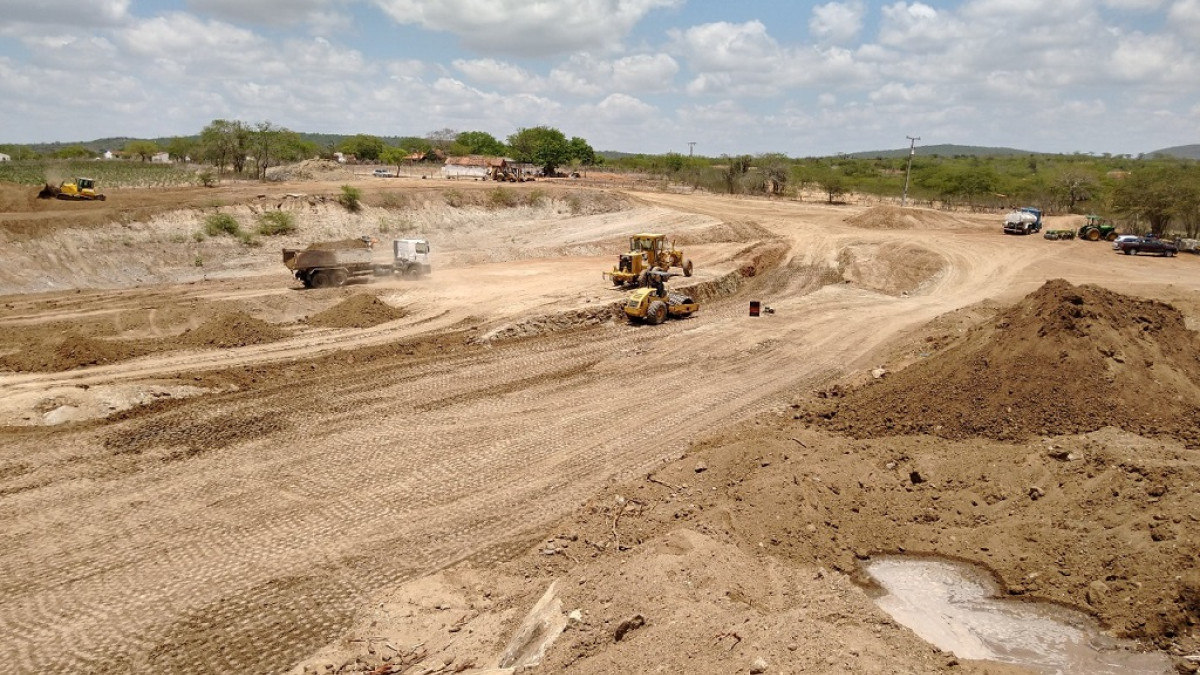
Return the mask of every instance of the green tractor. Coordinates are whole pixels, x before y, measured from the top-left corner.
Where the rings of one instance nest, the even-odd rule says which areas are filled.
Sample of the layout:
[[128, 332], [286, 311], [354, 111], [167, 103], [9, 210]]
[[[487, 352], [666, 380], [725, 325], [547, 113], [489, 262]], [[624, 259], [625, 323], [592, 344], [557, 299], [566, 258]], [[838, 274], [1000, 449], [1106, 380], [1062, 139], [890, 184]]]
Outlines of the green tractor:
[[1115, 225], [1110, 221], [1094, 214], [1086, 215], [1086, 223], [1078, 229], [1078, 238], [1090, 241], [1098, 241], [1102, 239], [1110, 242], [1116, 239], [1119, 234]]

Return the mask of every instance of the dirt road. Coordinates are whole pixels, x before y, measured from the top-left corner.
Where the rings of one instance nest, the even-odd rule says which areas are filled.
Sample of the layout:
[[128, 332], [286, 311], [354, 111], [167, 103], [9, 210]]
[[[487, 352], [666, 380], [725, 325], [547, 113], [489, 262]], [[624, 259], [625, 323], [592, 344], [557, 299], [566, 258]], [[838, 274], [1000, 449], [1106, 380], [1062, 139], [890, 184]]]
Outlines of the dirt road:
[[[999, 236], [996, 216], [927, 215], [925, 226], [907, 230], [846, 223], [867, 209], [693, 195], [638, 193], [619, 211], [592, 216], [523, 216], [503, 235], [484, 227], [435, 241], [436, 271], [429, 280], [301, 292], [270, 253], [253, 254], [239, 275], [189, 283], [4, 297], [0, 326], [31, 331], [85, 318], [122, 339], [182, 336], [207, 306], [234, 307], [289, 331], [283, 339], [228, 349], [159, 348], [137, 358], [66, 371], [0, 373], [0, 506], [0, 633], [0, 662], [18, 672], [69, 671], [279, 672], [338, 637], [381, 590], [464, 561], [491, 564], [517, 556], [606, 486], [641, 476], [688, 452], [699, 437], [787, 406], [793, 397], [887, 365], [890, 346], [940, 316], [987, 301], [1012, 302], [1054, 277], [1126, 292], [1183, 296], [1200, 289], [1197, 260], [1115, 257], [1107, 245]], [[655, 327], [632, 326], [614, 318], [622, 295], [599, 278], [624, 234], [666, 227], [685, 245], [698, 273], [683, 284], [705, 300], [699, 315]], [[313, 328], [296, 321], [365, 291], [406, 312], [401, 319], [362, 329]], [[107, 418], [84, 420], [149, 398], [156, 401]], [[112, 328], [147, 310], [161, 321]], [[762, 300], [774, 313], [748, 317], [748, 300]], [[45, 426], [65, 416], [75, 424]]]

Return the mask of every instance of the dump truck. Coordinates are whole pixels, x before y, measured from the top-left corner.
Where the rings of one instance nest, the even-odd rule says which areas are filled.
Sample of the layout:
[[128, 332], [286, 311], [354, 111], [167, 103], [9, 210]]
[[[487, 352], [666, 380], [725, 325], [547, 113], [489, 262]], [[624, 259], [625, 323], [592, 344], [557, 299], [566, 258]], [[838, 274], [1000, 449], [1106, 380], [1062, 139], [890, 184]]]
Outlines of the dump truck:
[[1042, 210], [1032, 207], [1022, 207], [1006, 215], [1003, 227], [1004, 234], [1012, 234], [1027, 235], [1040, 231], [1042, 226]]
[[421, 239], [393, 240], [392, 260], [382, 261], [376, 259], [375, 247], [378, 241], [370, 236], [357, 239], [312, 244], [306, 249], [283, 248], [283, 262], [306, 288], [326, 288], [340, 286], [352, 280], [364, 281], [374, 277], [399, 274], [412, 280], [431, 273], [428, 241]]
[[668, 318], [684, 318], [699, 310], [699, 304], [691, 296], [667, 291], [665, 287], [666, 279], [679, 275], [656, 268], [648, 271], [646, 275], [647, 285], [632, 292], [624, 305], [624, 312], [631, 323], [645, 323], [653, 325], [660, 324]]
[[690, 277], [693, 272], [692, 260], [685, 258], [683, 252], [675, 248], [673, 242], [669, 247], [664, 234], [640, 233], [630, 237], [628, 252], [619, 254], [617, 264], [611, 271], [603, 272], [602, 276], [611, 279], [614, 286], [625, 286], [635, 284], [645, 284], [645, 273], [654, 268], [665, 270], [675, 267], [681, 269], [684, 276]]
[[1078, 229], [1078, 238], [1090, 241], [1097, 241], [1102, 239], [1110, 242], [1115, 240], [1119, 235], [1116, 226], [1110, 221], [1094, 214], [1086, 215], [1086, 223]]

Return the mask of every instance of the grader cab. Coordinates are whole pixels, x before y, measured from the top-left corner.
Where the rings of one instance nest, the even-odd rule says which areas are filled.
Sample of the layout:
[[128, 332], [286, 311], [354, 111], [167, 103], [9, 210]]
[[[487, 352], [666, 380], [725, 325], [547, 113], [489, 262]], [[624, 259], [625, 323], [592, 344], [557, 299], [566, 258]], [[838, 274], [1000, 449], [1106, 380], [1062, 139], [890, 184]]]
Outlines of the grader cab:
[[660, 234], [642, 233], [631, 236], [628, 253], [619, 254], [617, 265], [609, 272], [604, 272], [603, 276], [610, 278], [614, 286], [626, 286], [644, 282], [646, 272], [654, 268], [668, 270], [673, 267], [681, 269], [684, 276], [691, 277], [693, 270], [692, 260], [685, 258], [683, 252], [667, 244], [666, 235]]

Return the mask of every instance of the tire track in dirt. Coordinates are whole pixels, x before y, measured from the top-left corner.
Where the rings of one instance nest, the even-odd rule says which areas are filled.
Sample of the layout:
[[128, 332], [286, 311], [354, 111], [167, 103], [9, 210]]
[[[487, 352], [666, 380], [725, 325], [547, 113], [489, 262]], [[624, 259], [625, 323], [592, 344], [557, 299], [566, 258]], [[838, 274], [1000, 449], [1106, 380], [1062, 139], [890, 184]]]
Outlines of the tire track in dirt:
[[[16, 451], [38, 456], [35, 439], [46, 438], [79, 449], [77, 456], [101, 477], [112, 467], [97, 452], [113, 434], [170, 429], [255, 411], [275, 416], [279, 424], [260, 438], [239, 439], [182, 461], [164, 462], [149, 452], [103, 481], [53, 480], [34, 494], [0, 502], [0, 523], [48, 524], [63, 532], [54, 544], [0, 557], [0, 576], [36, 568], [41, 576], [32, 588], [15, 590], [0, 612], [0, 623], [15, 639], [0, 655], [24, 673], [53, 669], [277, 672], [339, 634], [358, 607], [378, 589], [470, 557], [494, 559], [525, 545], [538, 528], [567, 514], [608, 481], [637, 477], [685, 451], [691, 439], [709, 429], [785, 403], [790, 393], [853, 367], [896, 332], [987, 293], [986, 284], [1017, 269], [996, 261], [978, 280], [980, 258], [960, 252], [947, 259], [975, 270], [936, 285], [926, 297], [898, 299], [840, 285], [797, 296], [821, 283], [766, 276], [747, 283], [734, 298], [709, 303], [692, 319], [651, 327], [613, 325], [419, 358], [385, 357], [363, 364], [352, 351], [323, 362], [331, 371], [261, 383], [247, 390], [178, 404], [110, 424], [18, 440]], [[794, 289], [780, 304], [791, 313], [750, 320], [744, 302], [760, 289], [779, 293]], [[65, 527], [80, 511], [104, 515], [86, 528]], [[303, 370], [302, 362], [272, 372]]]

